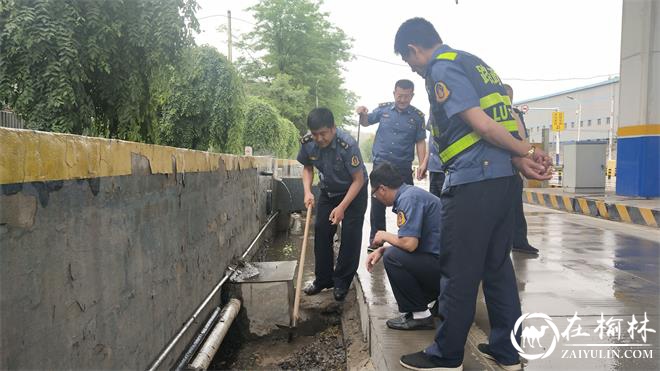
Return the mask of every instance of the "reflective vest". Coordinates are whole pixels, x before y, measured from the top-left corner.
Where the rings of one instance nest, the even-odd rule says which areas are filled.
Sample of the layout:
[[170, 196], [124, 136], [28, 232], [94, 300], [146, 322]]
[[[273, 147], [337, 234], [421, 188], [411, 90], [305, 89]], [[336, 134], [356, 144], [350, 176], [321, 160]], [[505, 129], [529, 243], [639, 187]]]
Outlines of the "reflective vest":
[[441, 104], [433, 99], [435, 95], [434, 90], [435, 81], [431, 77], [432, 66], [436, 63], [457, 63], [472, 84], [480, 99], [480, 106], [490, 118], [502, 125], [510, 132], [518, 132], [517, 124], [511, 113], [511, 102], [495, 71], [477, 57], [465, 52], [456, 50], [452, 50], [439, 54], [432, 62], [426, 80], [426, 87], [428, 91], [432, 114], [434, 119], [432, 133], [437, 146], [440, 158], [444, 166], [450, 164], [455, 157], [462, 153], [481, 140], [480, 136], [475, 133], [458, 115], [448, 118]]

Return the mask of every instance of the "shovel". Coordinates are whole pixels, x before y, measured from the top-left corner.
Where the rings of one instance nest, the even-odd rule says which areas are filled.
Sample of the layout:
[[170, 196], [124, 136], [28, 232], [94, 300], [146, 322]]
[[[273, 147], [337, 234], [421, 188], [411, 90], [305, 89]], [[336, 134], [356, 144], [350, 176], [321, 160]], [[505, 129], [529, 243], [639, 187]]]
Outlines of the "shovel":
[[300, 299], [301, 299], [302, 282], [307, 245], [310, 224], [312, 212], [311, 213], [312, 206], [310, 205], [307, 210], [305, 225], [298, 268], [296, 287], [293, 310], [290, 322], [290, 326], [286, 326], [278, 325], [278, 327], [289, 329], [288, 340], [290, 343], [293, 338], [293, 333], [297, 325], [297, 321], [299, 316]]

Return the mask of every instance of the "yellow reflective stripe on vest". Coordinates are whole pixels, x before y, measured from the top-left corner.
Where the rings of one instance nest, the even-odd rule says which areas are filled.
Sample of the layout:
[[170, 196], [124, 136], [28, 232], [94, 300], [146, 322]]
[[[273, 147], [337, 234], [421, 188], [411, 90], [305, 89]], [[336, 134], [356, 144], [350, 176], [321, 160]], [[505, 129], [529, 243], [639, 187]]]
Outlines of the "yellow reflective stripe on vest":
[[[494, 92], [484, 97], [480, 98], [480, 106], [483, 110], [501, 103], [505, 105], [511, 105], [510, 98], [497, 92]], [[517, 124], [515, 120], [508, 120], [506, 121], [496, 121], [501, 124], [510, 132], [518, 132]]]
[[499, 122], [510, 132], [517, 132], [518, 128], [517, 123], [515, 120], [506, 120], [508, 121]]
[[485, 110], [487, 108], [495, 105], [499, 103], [503, 103], [510, 106], [511, 104], [509, 97], [505, 95], [504, 96], [497, 92], [494, 92], [484, 97], [480, 98], [480, 107]]
[[[454, 157], [471, 146], [478, 142], [481, 138], [476, 133], [472, 132], [467, 134], [455, 142], [451, 144], [444, 150], [439, 154], [442, 162], [447, 162]], [[509, 120], [500, 123], [509, 131], [512, 132], [517, 132], [517, 122], [514, 120]]]
[[443, 163], [447, 162], [455, 156], [476, 143], [482, 139], [475, 132], [471, 132], [453, 143], [440, 153], [439, 154], [440, 158]]
[[457, 56], [457, 53], [455, 52], [446, 52], [438, 55], [436, 57], [437, 60], [455, 60]]

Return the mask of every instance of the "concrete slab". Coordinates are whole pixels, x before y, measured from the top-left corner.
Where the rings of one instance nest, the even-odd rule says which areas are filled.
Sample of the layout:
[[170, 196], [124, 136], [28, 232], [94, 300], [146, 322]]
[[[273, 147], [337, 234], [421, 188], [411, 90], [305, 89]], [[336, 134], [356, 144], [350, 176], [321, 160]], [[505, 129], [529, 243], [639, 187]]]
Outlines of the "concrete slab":
[[249, 263], [260, 272], [259, 274], [253, 277], [245, 279], [241, 278], [231, 281], [238, 283], [263, 283], [267, 282], [290, 281], [294, 279], [297, 265], [297, 260], [291, 261], [260, 262], [255, 262]]
[[298, 261], [279, 261], [277, 262], [258, 262], [250, 263], [260, 272], [257, 276], [232, 282], [232, 289], [241, 299], [249, 320], [248, 329], [251, 334], [257, 336], [265, 336], [278, 329], [277, 324], [289, 326], [294, 295], [293, 286], [293, 279]]

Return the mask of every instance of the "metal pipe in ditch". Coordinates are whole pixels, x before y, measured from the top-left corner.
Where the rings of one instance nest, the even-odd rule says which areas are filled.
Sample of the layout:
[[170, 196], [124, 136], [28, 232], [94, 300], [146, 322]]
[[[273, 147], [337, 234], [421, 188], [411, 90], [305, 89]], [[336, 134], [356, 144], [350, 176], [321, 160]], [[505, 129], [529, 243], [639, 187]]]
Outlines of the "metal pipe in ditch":
[[180, 371], [186, 368], [192, 357], [194, 356], [204, 340], [205, 340], [208, 334], [216, 323], [216, 320], [219, 316], [220, 312], [220, 308], [216, 307], [202, 329], [195, 338], [184, 354], [184, 355], [173, 370]]
[[223, 308], [218, 322], [202, 346], [200, 350], [191, 363], [190, 368], [196, 370], [207, 370], [218, 349], [230, 327], [239, 312], [241, 304], [240, 300], [232, 298]]
[[[197, 318], [222, 286], [236, 271], [236, 267], [227, 267], [231, 272], [224, 275], [223, 277], [207, 296], [192, 315], [175, 336], [167, 345], [148, 369], [150, 371], [154, 371], [158, 368], [192, 324]], [[272, 214], [240, 259], [244, 259], [247, 256], [258, 240], [274, 219], [279, 215], [279, 211]]]

